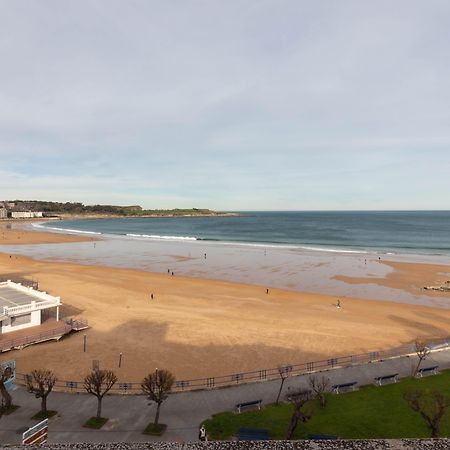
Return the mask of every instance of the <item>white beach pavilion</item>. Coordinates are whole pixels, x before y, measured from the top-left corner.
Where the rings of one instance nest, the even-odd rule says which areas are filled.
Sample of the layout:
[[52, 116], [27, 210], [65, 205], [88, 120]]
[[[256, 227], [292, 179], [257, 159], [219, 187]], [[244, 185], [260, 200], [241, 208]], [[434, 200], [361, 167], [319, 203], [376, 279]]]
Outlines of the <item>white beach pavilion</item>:
[[0, 282], [0, 333], [3, 334], [28, 328], [41, 325], [42, 319], [42, 311], [52, 308], [56, 308], [56, 320], [59, 321], [59, 315], [60, 297], [55, 297], [43, 292], [37, 291], [30, 287], [26, 287], [20, 284], [9, 280], [5, 282]]

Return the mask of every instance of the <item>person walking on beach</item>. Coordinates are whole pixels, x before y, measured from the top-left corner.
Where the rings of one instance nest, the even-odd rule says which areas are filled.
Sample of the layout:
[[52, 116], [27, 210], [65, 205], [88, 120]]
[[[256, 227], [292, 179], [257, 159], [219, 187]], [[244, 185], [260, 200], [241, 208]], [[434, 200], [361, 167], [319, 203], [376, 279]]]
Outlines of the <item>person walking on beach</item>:
[[152, 292], [150, 297], [152, 301], [154, 299], [154, 295]]
[[207, 441], [206, 430], [203, 424], [202, 424], [199, 430], [199, 440], [202, 441]]
[[340, 298], [339, 300], [338, 298], [336, 306], [337, 308], [341, 308]]
[[269, 294], [269, 289], [267, 287], [266, 292], [266, 294]]

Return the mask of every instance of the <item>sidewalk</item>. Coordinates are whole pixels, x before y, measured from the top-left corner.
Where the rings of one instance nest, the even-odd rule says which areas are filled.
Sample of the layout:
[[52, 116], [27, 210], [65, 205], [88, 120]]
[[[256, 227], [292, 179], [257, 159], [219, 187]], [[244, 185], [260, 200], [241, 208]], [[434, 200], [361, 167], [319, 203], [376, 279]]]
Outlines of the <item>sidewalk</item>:
[[[102, 415], [109, 418], [108, 423], [100, 430], [92, 430], [81, 427], [88, 417], [95, 415], [97, 401], [94, 396], [86, 394], [51, 393], [48, 399], [48, 408], [57, 410], [59, 415], [49, 420], [49, 443], [86, 442], [143, 442], [163, 440], [183, 442], [197, 440], [198, 428], [202, 421], [216, 413], [224, 411], [232, 411], [236, 403], [262, 399], [264, 404], [275, 402], [280, 382], [275, 380], [207, 391], [185, 392], [171, 395], [162, 405], [160, 421], [169, 425], [168, 429], [162, 438], [143, 435], [142, 431], [155, 415], [155, 405], [148, 406], [148, 400], [143, 396], [125, 396], [113, 395], [104, 397]], [[381, 362], [343, 368], [336, 368], [322, 373], [331, 379], [332, 384], [356, 381], [361, 385], [373, 383], [374, 377], [398, 372], [401, 377], [409, 376], [417, 360], [416, 358], [402, 357]], [[23, 430], [37, 423], [29, 418], [40, 410], [40, 401], [22, 387], [15, 387], [12, 401], [21, 407], [10, 415], [0, 418], [0, 443], [20, 444]], [[423, 367], [438, 364], [441, 369], [450, 368], [450, 348], [440, 351], [434, 352], [423, 362]], [[308, 375], [286, 379], [284, 393], [290, 387], [307, 386]]]

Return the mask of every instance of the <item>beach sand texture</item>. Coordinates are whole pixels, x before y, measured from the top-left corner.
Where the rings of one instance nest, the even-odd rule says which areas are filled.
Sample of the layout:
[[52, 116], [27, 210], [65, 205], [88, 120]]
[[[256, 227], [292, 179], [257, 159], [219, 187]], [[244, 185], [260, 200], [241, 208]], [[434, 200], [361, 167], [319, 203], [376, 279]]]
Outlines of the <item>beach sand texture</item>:
[[[121, 380], [138, 380], [156, 367], [171, 369], [179, 379], [212, 376], [319, 359], [335, 355], [345, 355], [394, 346], [422, 337], [447, 336], [450, 319], [450, 311], [408, 305], [352, 299], [341, 299], [342, 309], [335, 308], [336, 297], [272, 290], [268, 294], [260, 287], [205, 280], [174, 277], [137, 271], [34, 261], [21, 257], [11, 259], [3, 255], [0, 259], [0, 272], [32, 277], [39, 280], [40, 288], [61, 297], [65, 306], [62, 310], [62, 316], [88, 318], [91, 329], [87, 331], [88, 351], [83, 354], [83, 332], [70, 336], [58, 343], [47, 343], [14, 352], [19, 372], [25, 372], [37, 367], [50, 367], [63, 379], [78, 378], [89, 370], [93, 359], [100, 360], [101, 367], [116, 368], [119, 352], [123, 353], [124, 363], [119, 372]], [[149, 293], [154, 293], [155, 299], [151, 302]], [[3, 354], [2, 359], [12, 357]]]
[[7, 221], [5, 220], [0, 222], [0, 244], [15, 245], [40, 244], [66, 243], [75, 242], [92, 241], [97, 238], [83, 236], [40, 231], [38, 232], [26, 230], [17, 225], [22, 225], [25, 223], [29, 223], [32, 221], [22, 221], [18, 223], [13, 221]]
[[[342, 309], [335, 308], [337, 298], [333, 296], [271, 289], [267, 295], [264, 287], [234, 283], [157, 274], [137, 270], [121, 269], [33, 260], [27, 257], [2, 254], [0, 258], [0, 272], [3, 276], [32, 278], [39, 281], [40, 289], [61, 297], [63, 303], [62, 316], [87, 318], [91, 327], [87, 332], [87, 353], [83, 352], [83, 332], [71, 335], [58, 342], [45, 343], [1, 355], [1, 361], [16, 358], [18, 372], [23, 373], [36, 368], [52, 368], [60, 379], [79, 380], [91, 369], [93, 360], [100, 360], [100, 367], [114, 369], [122, 381], [139, 381], [156, 367], [169, 369], [180, 379], [215, 376], [274, 367], [280, 364], [291, 364], [393, 347], [420, 338], [438, 338], [449, 336], [450, 310], [380, 301], [341, 298]], [[54, 234], [20, 231], [20, 241], [39, 241], [39, 237]], [[58, 242], [78, 237], [57, 234]], [[119, 353], [123, 354], [122, 368], [117, 368]], [[155, 300], [149, 299], [152, 292]]]
[[[450, 280], [450, 266], [434, 264], [422, 264], [406, 262], [388, 261], [384, 261], [381, 263], [390, 267], [394, 270], [382, 278], [374, 277], [350, 277], [339, 275], [333, 278], [350, 284], [365, 284], [369, 283], [397, 289], [401, 289], [414, 294], [420, 292], [424, 295], [431, 297], [435, 297], [442, 296], [442, 293], [429, 290], [422, 290], [426, 286], [438, 286], [442, 285], [448, 280]], [[450, 295], [448, 295], [449, 302], [450, 304]]]

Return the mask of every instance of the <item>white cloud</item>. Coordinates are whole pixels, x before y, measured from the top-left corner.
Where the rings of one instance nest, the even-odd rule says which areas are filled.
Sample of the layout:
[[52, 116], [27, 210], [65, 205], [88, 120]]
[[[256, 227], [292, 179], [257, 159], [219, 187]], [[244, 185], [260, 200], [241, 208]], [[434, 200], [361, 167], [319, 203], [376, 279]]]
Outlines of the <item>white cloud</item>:
[[[445, 1], [358, 1], [213, 1], [165, 2], [129, 1], [49, 1], [0, 1], [2, 13], [0, 17], [0, 166], [0, 197], [41, 197], [98, 202], [143, 203], [147, 206], [190, 206], [194, 204], [227, 209], [298, 209], [390, 207], [450, 207], [446, 192], [450, 186], [443, 168], [450, 163], [446, 150], [450, 139], [450, 53], [450, 4]], [[432, 179], [418, 178], [424, 167], [433, 173]]]

